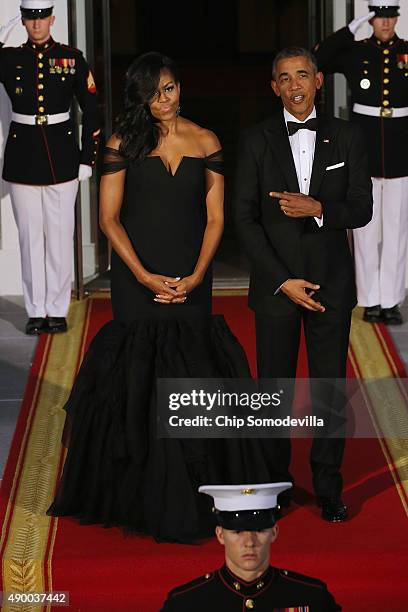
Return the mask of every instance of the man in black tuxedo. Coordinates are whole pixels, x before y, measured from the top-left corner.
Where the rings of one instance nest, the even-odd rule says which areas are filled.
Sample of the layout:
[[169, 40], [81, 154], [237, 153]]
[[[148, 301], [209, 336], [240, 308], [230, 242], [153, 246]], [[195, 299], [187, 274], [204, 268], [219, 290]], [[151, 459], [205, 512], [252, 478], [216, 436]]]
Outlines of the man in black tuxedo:
[[[235, 211], [237, 231], [251, 262], [249, 305], [256, 313], [258, 376], [264, 378], [295, 378], [302, 320], [304, 325], [310, 377], [314, 379], [345, 379], [351, 312], [356, 303], [356, 294], [353, 262], [348, 243], [347, 229], [365, 226], [372, 217], [372, 188], [363, 140], [358, 128], [338, 119], [317, 118], [314, 103], [316, 92], [323, 85], [323, 74], [318, 72], [315, 57], [308, 50], [293, 47], [281, 51], [274, 60], [272, 89], [282, 100], [284, 109], [261, 124], [247, 130], [242, 137], [238, 160]], [[334, 426], [329, 421], [334, 415], [343, 417], [345, 405], [333, 391], [328, 401], [330, 419], [326, 416], [325, 435], [314, 438], [310, 458], [315, 493], [324, 519], [334, 522], [347, 520], [347, 509], [342, 500], [342, 479], [340, 471], [344, 449], [344, 437], [332, 438]], [[290, 439], [273, 439], [268, 442], [272, 469], [277, 480], [289, 480]]]

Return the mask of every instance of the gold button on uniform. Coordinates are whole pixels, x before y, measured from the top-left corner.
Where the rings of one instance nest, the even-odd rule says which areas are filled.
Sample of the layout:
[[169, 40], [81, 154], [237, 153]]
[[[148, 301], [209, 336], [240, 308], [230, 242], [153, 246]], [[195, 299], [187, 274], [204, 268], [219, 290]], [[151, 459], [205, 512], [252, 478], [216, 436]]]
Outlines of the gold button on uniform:
[[41, 83], [39, 84], [38, 84], [37, 88], [40, 90], [44, 89], [44, 85]]
[[253, 609], [255, 605], [253, 600], [252, 599], [248, 599], [245, 601], [245, 605], [247, 609]]
[[40, 62], [38, 65], [38, 66], [41, 70], [43, 67], [43, 63]]
[[388, 74], [390, 71], [391, 70], [387, 67], [385, 68], [384, 69], [384, 73]]
[[40, 106], [38, 110], [39, 110], [40, 113], [44, 113], [45, 109], [44, 107]]
[[388, 95], [389, 94], [389, 90], [385, 89], [383, 92], [384, 95]]
[[39, 95], [41, 96], [38, 96], [38, 101], [41, 102], [44, 100], [44, 96], [43, 95]]
[[388, 49], [384, 49], [383, 52], [384, 55], [388, 55], [389, 54], [389, 50]]
[[389, 83], [389, 79], [387, 78], [386, 77], [383, 81], [384, 84], [388, 84]]
[[382, 104], [384, 105], [382, 106], [389, 106], [389, 102], [388, 100], [384, 100]]
[[44, 76], [43, 73], [39, 73], [38, 76], [39, 79], [43, 79]]
[[385, 58], [384, 61], [384, 63], [388, 64], [390, 62], [389, 58]]
[[38, 56], [39, 59], [42, 59], [43, 58], [43, 54], [41, 53], [39, 53]]
[[21, 80], [21, 77], [20, 76], [16, 76], [16, 80], [19, 80], [17, 81]]

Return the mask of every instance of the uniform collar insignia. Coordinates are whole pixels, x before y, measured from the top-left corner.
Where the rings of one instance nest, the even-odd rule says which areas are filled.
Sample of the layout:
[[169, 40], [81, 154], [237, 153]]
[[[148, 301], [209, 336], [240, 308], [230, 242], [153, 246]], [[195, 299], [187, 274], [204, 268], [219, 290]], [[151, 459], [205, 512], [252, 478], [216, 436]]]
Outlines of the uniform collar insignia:
[[41, 51], [45, 50], [49, 48], [53, 45], [54, 41], [52, 37], [50, 37], [46, 42], [42, 44], [39, 44], [33, 43], [29, 38], [25, 44], [30, 48], [36, 51]]
[[384, 48], [388, 48], [390, 46], [394, 46], [399, 39], [399, 37], [395, 33], [393, 37], [393, 38], [388, 41], [384, 42], [376, 38], [374, 34], [370, 37], [370, 41], [374, 43], [374, 44], [382, 49]]
[[269, 587], [274, 577], [274, 570], [271, 566], [260, 576], [255, 581], [247, 582], [235, 574], [225, 565], [219, 570], [219, 576], [226, 587], [233, 591], [238, 595], [242, 597], [249, 597], [254, 596], [258, 593]]

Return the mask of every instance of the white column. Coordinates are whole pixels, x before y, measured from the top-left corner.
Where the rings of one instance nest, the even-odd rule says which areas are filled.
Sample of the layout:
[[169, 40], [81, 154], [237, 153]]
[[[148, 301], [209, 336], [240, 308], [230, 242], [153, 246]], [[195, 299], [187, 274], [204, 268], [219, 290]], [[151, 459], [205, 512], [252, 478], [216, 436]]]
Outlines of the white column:
[[[89, 181], [80, 182], [81, 206], [82, 242], [83, 266], [83, 274], [85, 279], [95, 274], [96, 267], [95, 256], [95, 245], [92, 241], [91, 230], [91, 212], [90, 185]], [[78, 48], [82, 50], [85, 56], [87, 44], [86, 35], [86, 9], [84, 0], [76, 0], [76, 26], [77, 44]]]
[[[22, 291], [19, 248], [16, 228], [11, 208], [11, 203], [6, 184], [0, 179], [0, 295], [21, 295]], [[9, 99], [0, 83], [0, 171], [2, 171], [5, 145], [9, 129], [11, 108]], [[60, 42], [68, 43], [68, 23], [67, 0], [58, 0], [54, 12], [56, 19], [52, 32], [53, 37]], [[0, 24], [3, 24], [20, 13], [20, 0], [1, 1], [0, 10]], [[18, 24], [4, 41], [5, 46], [17, 46], [23, 43], [27, 38], [25, 29], [22, 25]]]
[[[346, 118], [348, 110], [347, 107], [347, 83], [343, 74], [334, 74], [334, 113], [336, 117]], [[345, 26], [347, 22], [347, 13], [346, 0], [336, 0], [333, 4], [333, 31], [336, 31]]]

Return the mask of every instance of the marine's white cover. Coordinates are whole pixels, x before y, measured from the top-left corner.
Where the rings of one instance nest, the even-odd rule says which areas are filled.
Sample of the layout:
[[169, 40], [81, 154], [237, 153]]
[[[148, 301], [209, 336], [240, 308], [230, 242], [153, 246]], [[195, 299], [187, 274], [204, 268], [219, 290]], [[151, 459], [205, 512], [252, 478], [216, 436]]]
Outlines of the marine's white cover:
[[207, 494], [213, 497], [214, 501], [214, 507], [220, 511], [231, 511], [258, 510], [271, 509], [277, 507], [277, 496], [282, 492], [292, 487], [292, 482], [277, 482], [279, 483], [224, 485], [204, 485], [199, 487], [199, 492]]

